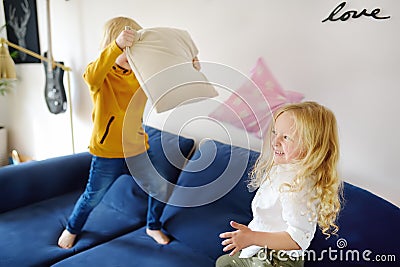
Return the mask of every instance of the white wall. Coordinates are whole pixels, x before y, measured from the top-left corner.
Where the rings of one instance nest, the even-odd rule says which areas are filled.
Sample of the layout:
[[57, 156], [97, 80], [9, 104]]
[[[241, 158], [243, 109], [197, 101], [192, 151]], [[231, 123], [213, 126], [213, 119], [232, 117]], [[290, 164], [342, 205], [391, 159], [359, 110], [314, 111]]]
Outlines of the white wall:
[[[91, 131], [91, 103], [87, 89], [81, 77], [86, 64], [97, 56], [103, 23], [113, 16], [122, 15], [133, 17], [144, 27], [165, 26], [184, 28], [190, 32], [200, 51], [199, 57], [203, 60], [225, 64], [247, 74], [259, 56], [263, 57], [284, 88], [304, 93], [307, 100], [315, 100], [331, 108], [338, 118], [341, 143], [341, 171], [345, 180], [367, 189], [400, 206], [398, 169], [400, 144], [400, 127], [398, 123], [400, 89], [400, 38], [397, 33], [400, 26], [400, 2], [396, 0], [357, 0], [347, 1], [346, 10], [355, 10], [381, 8], [381, 15], [391, 15], [390, 19], [380, 21], [365, 17], [344, 22], [321, 22], [342, 0], [279, 0], [165, 0], [63, 1], [51, 1], [53, 52], [55, 59], [71, 67], [73, 115], [76, 137], [75, 144], [77, 152], [86, 150]], [[69, 118], [68, 113], [54, 116], [48, 112], [43, 98], [44, 82], [44, 72], [41, 64], [24, 64], [16, 66], [19, 77], [17, 89], [7, 97], [8, 108], [0, 102], [0, 122], [4, 121], [9, 129], [10, 148], [15, 148], [37, 159], [71, 153]], [[224, 133], [206, 120], [183, 125], [186, 117], [175, 112], [156, 116], [151, 114], [150, 124], [162, 127], [163, 122], [168, 121], [166, 129], [182, 132], [199, 140], [204, 137], [216, 137], [226, 139]], [[45, 0], [37, 0], [40, 36], [42, 51], [47, 50]], [[230, 134], [237, 140], [242, 139], [240, 131], [228, 128]], [[261, 143], [256, 139], [250, 138], [250, 147], [257, 148]]]

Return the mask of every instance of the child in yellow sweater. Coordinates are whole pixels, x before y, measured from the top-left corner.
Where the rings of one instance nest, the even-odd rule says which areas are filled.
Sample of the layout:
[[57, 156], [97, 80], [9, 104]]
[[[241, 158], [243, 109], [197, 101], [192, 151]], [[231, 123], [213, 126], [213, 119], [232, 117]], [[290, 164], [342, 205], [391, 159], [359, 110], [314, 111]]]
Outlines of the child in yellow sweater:
[[[149, 163], [146, 152], [149, 147], [148, 142], [148, 136], [142, 127], [142, 119], [147, 99], [128, 63], [124, 50], [125, 48], [133, 45], [135, 37], [135, 31], [142, 29], [133, 19], [122, 17], [117, 17], [110, 20], [105, 24], [102, 45], [102, 50], [97, 60], [89, 64], [84, 74], [84, 79], [88, 85], [94, 106], [92, 116], [94, 126], [90, 142], [89, 151], [93, 155], [89, 177], [85, 191], [79, 198], [69, 219], [65, 229], [59, 238], [58, 245], [62, 248], [71, 248], [74, 244], [76, 237], [81, 231], [90, 213], [98, 204], [116, 179], [122, 174], [131, 172], [136, 179], [143, 180], [148, 187], [146, 191], [150, 192], [147, 219], [147, 234], [160, 244], [167, 244], [171, 239], [161, 231], [160, 217], [164, 207], [167, 193], [166, 185], [155, 170]], [[129, 113], [129, 125], [123, 124], [127, 109], [129, 104], [135, 108], [133, 115]], [[124, 29], [127, 25], [134, 30]], [[125, 159], [129, 160], [129, 170]], [[157, 199], [153, 197], [157, 194]]]

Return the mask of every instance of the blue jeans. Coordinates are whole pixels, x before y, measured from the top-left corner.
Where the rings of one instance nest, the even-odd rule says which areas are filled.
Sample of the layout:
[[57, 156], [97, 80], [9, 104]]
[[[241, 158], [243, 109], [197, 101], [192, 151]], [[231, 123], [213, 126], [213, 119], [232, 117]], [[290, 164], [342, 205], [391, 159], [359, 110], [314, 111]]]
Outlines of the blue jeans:
[[[157, 199], [167, 199], [168, 194], [166, 184], [162, 182], [159, 175], [153, 166], [149, 165], [147, 153], [146, 152], [139, 155], [125, 159], [126, 158], [105, 158], [94, 156], [92, 158], [91, 167], [87, 184], [85, 190], [76, 203], [72, 213], [69, 218], [66, 228], [71, 234], [79, 234], [92, 210], [98, 205], [108, 190], [118, 177], [123, 174], [129, 174], [129, 170], [135, 176], [135, 180], [141, 182], [141, 186], [145, 186], [145, 191], [150, 193], [148, 199], [147, 228], [153, 230], [157, 230], [161, 229], [160, 217], [165, 206], [165, 202]], [[153, 194], [158, 196], [156, 200], [153, 196]], [[129, 162], [129, 169], [126, 163]]]

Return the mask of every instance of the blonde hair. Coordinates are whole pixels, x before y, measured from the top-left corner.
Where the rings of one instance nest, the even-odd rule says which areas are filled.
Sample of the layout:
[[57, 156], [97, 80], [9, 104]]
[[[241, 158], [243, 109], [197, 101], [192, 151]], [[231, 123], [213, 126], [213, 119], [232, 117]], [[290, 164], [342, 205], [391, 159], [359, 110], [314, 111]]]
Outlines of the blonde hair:
[[266, 146], [258, 159], [250, 174], [251, 179], [249, 184], [249, 188], [258, 188], [269, 172], [273, 164], [273, 154], [271, 148], [271, 142], [270, 133], [274, 123], [279, 116], [285, 112], [290, 112], [294, 121], [295, 129], [299, 135], [302, 152], [302, 157], [294, 163], [300, 167], [293, 182], [289, 187], [290, 191], [301, 191], [305, 185], [311, 183], [311, 196], [307, 203], [317, 202], [317, 213], [316, 215], [318, 224], [323, 233], [328, 237], [332, 234], [336, 234], [338, 230], [336, 220], [341, 206], [342, 182], [338, 175], [337, 166], [339, 159], [339, 146], [337, 124], [334, 114], [327, 108], [315, 102], [303, 102], [301, 103], [284, 105], [274, 113], [273, 121], [267, 134], [267, 138]]
[[143, 28], [137, 23], [137, 22], [130, 18], [124, 17], [116, 17], [107, 21], [104, 26], [103, 31], [103, 38], [100, 46], [101, 50], [102, 50], [118, 37], [118, 36], [125, 28], [125, 26], [128, 26], [134, 30], [138, 31], [139, 30]]

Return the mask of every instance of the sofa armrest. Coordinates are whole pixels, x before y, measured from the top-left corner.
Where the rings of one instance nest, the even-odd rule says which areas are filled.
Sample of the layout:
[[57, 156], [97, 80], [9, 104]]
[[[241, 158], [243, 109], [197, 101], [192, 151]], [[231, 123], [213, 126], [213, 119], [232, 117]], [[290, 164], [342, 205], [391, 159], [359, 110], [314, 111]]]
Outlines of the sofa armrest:
[[57, 157], [39, 161], [33, 161], [24, 163], [17, 165], [6, 166], [0, 168], [0, 213], [53, 197], [73, 191], [83, 187], [87, 181], [91, 159], [91, 155], [87, 152], [70, 155]]

